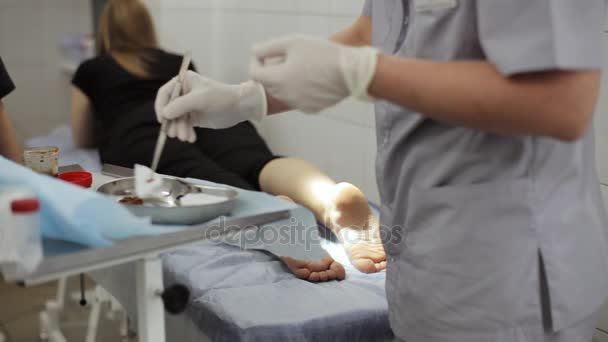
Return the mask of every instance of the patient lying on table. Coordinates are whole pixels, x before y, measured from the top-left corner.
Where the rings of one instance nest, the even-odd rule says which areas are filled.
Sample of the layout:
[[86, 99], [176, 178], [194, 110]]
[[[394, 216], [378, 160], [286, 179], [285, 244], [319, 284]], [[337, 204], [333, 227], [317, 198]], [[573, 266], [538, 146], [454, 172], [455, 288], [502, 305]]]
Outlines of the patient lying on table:
[[[98, 42], [98, 56], [81, 64], [73, 79], [72, 104], [72, 129], [76, 145], [80, 147], [99, 147], [102, 162], [129, 167], [135, 164], [150, 165], [160, 126], [156, 120], [153, 103], [159, 88], [178, 73], [182, 57], [161, 50], [158, 46], [152, 21], [146, 7], [138, 0], [110, 0], [100, 18]], [[323, 223], [342, 240], [353, 265], [363, 272], [375, 272], [385, 268], [385, 253], [379, 238], [377, 218], [372, 215], [365, 195], [353, 185], [343, 183], [337, 184], [320, 170], [306, 161], [275, 156], [249, 121], [228, 129], [220, 130], [197, 129], [198, 142], [191, 144], [172, 139], [167, 141], [158, 169], [159, 173], [182, 177], [196, 178], [252, 190], [258, 190], [286, 197], [310, 209], [319, 221]], [[319, 262], [283, 258], [286, 264], [298, 277], [312, 281], [324, 281], [344, 278], [344, 268], [328, 256]], [[356, 240], [346, 238], [361, 232]]]

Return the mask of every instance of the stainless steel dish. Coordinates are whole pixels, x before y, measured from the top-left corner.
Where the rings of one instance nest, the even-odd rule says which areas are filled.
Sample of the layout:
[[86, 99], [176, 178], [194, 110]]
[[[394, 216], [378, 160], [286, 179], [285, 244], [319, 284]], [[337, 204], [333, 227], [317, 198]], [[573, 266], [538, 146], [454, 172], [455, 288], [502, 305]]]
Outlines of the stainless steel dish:
[[[144, 205], [123, 204], [135, 215], [142, 217], [150, 217], [153, 223], [162, 224], [189, 225], [202, 223], [230, 213], [238, 196], [238, 192], [230, 188], [193, 185], [174, 178], [163, 177], [163, 183], [162, 188], [158, 195], [151, 198], [143, 199]], [[125, 197], [135, 197], [135, 178], [124, 178], [104, 184], [97, 189], [98, 192], [114, 197], [117, 201]], [[218, 201], [213, 203], [197, 205], [182, 205], [180, 200], [186, 195], [199, 193], [218, 197]]]

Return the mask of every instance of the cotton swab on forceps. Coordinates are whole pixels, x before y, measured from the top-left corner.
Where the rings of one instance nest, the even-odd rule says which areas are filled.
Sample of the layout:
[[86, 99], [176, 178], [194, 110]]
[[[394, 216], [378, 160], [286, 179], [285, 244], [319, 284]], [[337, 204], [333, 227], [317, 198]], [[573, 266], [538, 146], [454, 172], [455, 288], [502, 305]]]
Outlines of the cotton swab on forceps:
[[[178, 79], [171, 95], [170, 101], [174, 100], [180, 96], [183, 86], [188, 68], [191, 62], [192, 55], [192, 51], [187, 51], [183, 58], [178, 77]], [[168, 121], [164, 120], [162, 123], [159, 135], [154, 152], [152, 166], [151, 164], [151, 169], [156, 172], [166, 141], [167, 137], [167, 131]]]

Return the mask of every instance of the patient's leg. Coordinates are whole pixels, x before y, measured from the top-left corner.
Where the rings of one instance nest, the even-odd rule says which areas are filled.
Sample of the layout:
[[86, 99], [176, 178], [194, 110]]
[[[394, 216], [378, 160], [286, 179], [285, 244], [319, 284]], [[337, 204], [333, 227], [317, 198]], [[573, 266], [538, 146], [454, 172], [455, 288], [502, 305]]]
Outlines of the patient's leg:
[[363, 272], [372, 273], [386, 268], [384, 249], [379, 237], [379, 226], [378, 219], [372, 214], [365, 196], [360, 190], [351, 184], [343, 183], [338, 184], [317, 168], [306, 161], [290, 158], [275, 159], [267, 164], [262, 171], [260, 177], [260, 184], [263, 191], [278, 195], [283, 195], [308, 208], [314, 213], [318, 220], [322, 222], [340, 238], [353, 265]]

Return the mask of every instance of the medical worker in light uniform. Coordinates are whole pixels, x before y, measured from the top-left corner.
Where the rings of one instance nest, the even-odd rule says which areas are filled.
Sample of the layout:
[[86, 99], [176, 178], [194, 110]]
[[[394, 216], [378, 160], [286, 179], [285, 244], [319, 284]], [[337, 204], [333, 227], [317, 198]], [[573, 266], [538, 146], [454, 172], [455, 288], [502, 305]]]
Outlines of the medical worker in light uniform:
[[378, 148], [377, 173], [382, 202], [381, 224], [388, 261], [386, 287], [392, 328], [397, 336], [409, 342], [447, 342], [590, 341], [601, 304], [608, 291], [608, 264], [606, 222], [595, 169], [592, 117], [599, 93], [602, 60], [601, 35], [606, 5], [600, 0], [367, 0], [362, 16], [351, 27], [333, 37], [331, 41], [305, 36], [287, 36], [254, 46], [250, 81], [237, 86], [224, 84], [190, 73], [187, 94], [173, 102], [167, 101], [175, 82], [170, 82], [158, 93], [157, 114], [185, 133], [192, 125], [219, 128], [290, 109], [316, 113], [351, 96], [376, 103]]

